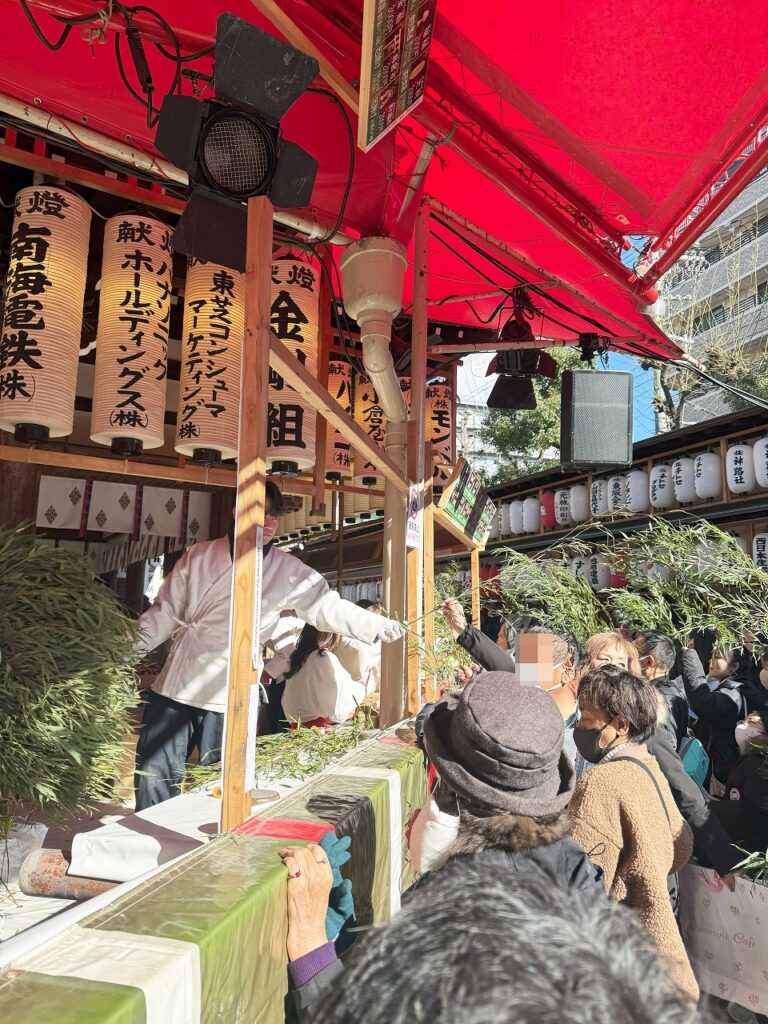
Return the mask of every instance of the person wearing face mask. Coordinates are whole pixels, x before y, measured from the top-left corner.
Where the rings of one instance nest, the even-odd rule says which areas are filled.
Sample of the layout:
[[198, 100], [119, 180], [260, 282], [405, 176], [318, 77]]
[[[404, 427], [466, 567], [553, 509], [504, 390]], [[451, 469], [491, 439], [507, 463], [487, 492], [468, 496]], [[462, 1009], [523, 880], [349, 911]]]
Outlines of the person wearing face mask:
[[735, 728], [735, 740], [740, 752], [740, 758], [730, 773], [725, 785], [724, 799], [712, 802], [713, 811], [729, 835], [734, 845], [750, 852], [764, 852], [768, 846], [768, 709], [748, 715], [746, 720], [737, 724]]
[[573, 734], [578, 750], [595, 767], [578, 781], [570, 807], [574, 839], [588, 852], [593, 864], [602, 869], [606, 890], [612, 898], [634, 909], [669, 963], [670, 974], [682, 991], [695, 1001], [699, 990], [685, 952], [668, 894], [667, 877], [687, 863], [693, 848], [692, 832], [680, 814], [663, 773], [644, 743], [655, 730], [658, 700], [653, 684], [612, 665], [587, 672], [581, 682], [579, 694], [580, 719]]
[[639, 657], [641, 675], [652, 683], [666, 704], [667, 714], [665, 721], [668, 725], [675, 749], [679, 751], [688, 729], [689, 707], [682, 679], [670, 677], [676, 658], [675, 646], [672, 640], [660, 633], [650, 632], [636, 636], [634, 641]]
[[[188, 757], [197, 747], [201, 765], [220, 761], [227, 694], [226, 690], [234, 545], [234, 521], [228, 535], [210, 542], [196, 544], [187, 551], [164, 582], [153, 605], [140, 617], [138, 651], [144, 655], [171, 638], [171, 651], [145, 705], [144, 722], [137, 745], [136, 804], [137, 812], [177, 795]], [[299, 619], [324, 631], [333, 632], [369, 643], [394, 641], [402, 635], [402, 627], [396, 622], [360, 608], [330, 589], [325, 579], [294, 556], [272, 545], [284, 501], [278, 487], [269, 480], [266, 487], [261, 584], [262, 590], [260, 644], [265, 645], [279, 630], [283, 611], [292, 610]]]

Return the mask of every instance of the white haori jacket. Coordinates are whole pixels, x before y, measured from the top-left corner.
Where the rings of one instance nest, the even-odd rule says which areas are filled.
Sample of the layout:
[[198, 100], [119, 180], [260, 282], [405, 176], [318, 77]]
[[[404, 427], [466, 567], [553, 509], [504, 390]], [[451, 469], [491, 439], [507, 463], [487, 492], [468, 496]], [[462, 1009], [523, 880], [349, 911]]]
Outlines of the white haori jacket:
[[364, 683], [353, 679], [334, 652], [313, 651], [296, 674], [287, 678], [282, 700], [283, 711], [288, 722], [309, 722], [323, 717], [337, 724], [346, 721], [364, 699], [367, 691]]
[[[153, 685], [154, 691], [170, 699], [206, 710], [222, 712], [226, 709], [226, 693], [230, 607], [233, 565], [228, 536], [214, 541], [196, 544], [187, 551], [164, 582], [154, 604], [139, 619], [141, 637], [138, 646], [139, 653], [148, 653], [170, 638], [172, 645], [164, 667]], [[402, 629], [398, 623], [362, 609], [340, 597], [319, 574], [292, 555], [272, 546], [265, 555], [263, 563], [260, 643], [266, 644], [279, 629], [281, 612], [290, 608], [300, 618], [322, 630], [355, 637], [368, 643], [393, 640], [402, 635]]]

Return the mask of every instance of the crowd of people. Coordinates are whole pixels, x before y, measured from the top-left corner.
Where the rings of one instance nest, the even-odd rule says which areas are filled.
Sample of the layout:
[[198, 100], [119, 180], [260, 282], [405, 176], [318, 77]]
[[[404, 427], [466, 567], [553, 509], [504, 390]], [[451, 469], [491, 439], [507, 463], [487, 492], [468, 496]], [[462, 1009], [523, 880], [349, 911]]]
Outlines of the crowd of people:
[[[415, 727], [430, 767], [431, 790], [410, 827], [409, 852], [420, 879], [393, 922], [362, 938], [343, 968], [322, 925], [331, 884], [327, 856], [319, 847], [291, 847], [282, 852], [288, 875], [290, 973], [300, 1019], [323, 1022], [432, 1020], [438, 1022], [583, 1020], [696, 1021], [699, 991], [680, 932], [677, 872], [690, 860], [714, 869], [731, 889], [745, 851], [765, 849], [768, 838], [768, 661], [746, 650], [724, 653], [710, 648], [702, 665], [703, 638], [696, 636], [685, 650], [660, 633], [606, 632], [579, 644], [572, 637], [554, 635], [533, 621], [506, 623], [497, 643], [466, 621], [460, 602], [448, 600], [441, 609], [457, 643], [471, 653], [473, 677], [421, 711]], [[696, 775], [702, 756], [710, 765], [705, 777]], [[692, 742], [702, 753], [689, 759]]]
[[[330, 893], [342, 882], [329, 844], [287, 848], [282, 854], [287, 872], [290, 968], [296, 1010], [305, 1021], [387, 1021], [481, 1022], [570, 1020], [694, 1021], [699, 991], [679, 929], [678, 871], [690, 860], [715, 870], [731, 889], [746, 852], [768, 847], [768, 656], [760, 657], [753, 637], [748, 648], [722, 652], [708, 635], [693, 636], [685, 649], [659, 632], [632, 633], [624, 629], [592, 635], [583, 645], [528, 618], [498, 623], [494, 638], [467, 621], [460, 601], [447, 600], [440, 610], [457, 644], [469, 653], [472, 667], [446, 685], [441, 700], [423, 707], [414, 724], [429, 766], [430, 792], [408, 829], [410, 856], [419, 879], [394, 921], [357, 941], [350, 960], [343, 968], [327, 926]], [[174, 796], [193, 747], [204, 764], [220, 758], [226, 687], [233, 536], [191, 548], [176, 567], [141, 620], [143, 651], [170, 641], [170, 652], [147, 705], [137, 753], [137, 810]], [[402, 636], [402, 628], [369, 601], [357, 606], [340, 598], [317, 573], [271, 543], [283, 498], [271, 483], [267, 488], [261, 639], [273, 651], [265, 669], [272, 730], [343, 723], [379, 688], [381, 645]]]

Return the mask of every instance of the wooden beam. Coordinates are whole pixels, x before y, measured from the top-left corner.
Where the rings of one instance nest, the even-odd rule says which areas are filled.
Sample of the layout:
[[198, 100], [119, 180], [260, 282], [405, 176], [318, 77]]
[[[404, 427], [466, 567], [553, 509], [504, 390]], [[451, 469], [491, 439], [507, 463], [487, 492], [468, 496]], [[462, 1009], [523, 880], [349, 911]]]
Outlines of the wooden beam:
[[356, 115], [359, 111], [359, 94], [309, 38], [274, 0], [251, 0], [254, 6], [278, 29], [288, 42], [316, 59], [320, 67], [320, 75]]
[[480, 574], [479, 549], [473, 548], [470, 555], [471, 581], [471, 597], [472, 621], [474, 626], [479, 630], [481, 617], [480, 608]]
[[[332, 271], [328, 264], [330, 257], [324, 253], [320, 258], [328, 270], [328, 275], [321, 273], [319, 304], [320, 314], [320, 331], [318, 353], [318, 383], [327, 390], [329, 373], [329, 361], [332, 331], [331, 326], [331, 306], [332, 298], [328, 285], [328, 279]], [[311, 505], [311, 511], [319, 511], [324, 504], [325, 498], [326, 444], [329, 431], [328, 423], [321, 415], [316, 422], [315, 463], [313, 474], [314, 486]]]
[[[406, 637], [406, 709], [409, 714], [417, 714], [423, 705], [421, 698], [421, 646], [423, 603], [423, 540], [418, 547], [406, 549], [406, 597], [405, 620], [409, 625], [410, 631]], [[418, 477], [418, 462], [423, 460], [423, 426], [417, 420], [409, 419], [408, 426], [407, 453], [409, 482], [422, 484]], [[416, 448], [421, 449], [422, 455], [420, 461], [416, 455]], [[423, 511], [419, 516], [421, 530], [423, 530]]]
[[268, 402], [270, 316], [271, 307], [272, 205], [264, 196], [249, 199], [246, 251], [246, 287], [245, 336], [242, 355], [240, 412], [239, 416], [237, 494], [230, 642], [223, 765], [222, 831], [231, 831], [250, 816], [252, 803], [249, 758], [254, 755], [249, 743], [249, 723], [252, 701], [259, 680], [253, 654], [259, 650], [260, 602], [260, 553], [257, 549], [257, 532], [264, 524], [266, 469], [266, 430]]
[[[423, 574], [424, 606], [424, 647], [430, 664], [434, 664], [435, 642], [435, 564], [433, 488], [431, 475], [425, 487], [423, 522]], [[424, 695], [426, 703], [434, 701], [438, 697], [435, 672], [427, 672], [424, 682]], [[428, 442], [425, 446], [425, 465], [432, 468], [432, 445]]]
[[401, 468], [371, 440], [362, 428], [352, 420], [326, 389], [321, 387], [317, 381], [296, 358], [292, 352], [272, 333], [270, 339], [270, 364], [294, 388], [308, 397], [314, 408], [334, 427], [347, 436], [357, 451], [376, 467], [382, 475], [402, 493], [408, 495], [408, 485]]

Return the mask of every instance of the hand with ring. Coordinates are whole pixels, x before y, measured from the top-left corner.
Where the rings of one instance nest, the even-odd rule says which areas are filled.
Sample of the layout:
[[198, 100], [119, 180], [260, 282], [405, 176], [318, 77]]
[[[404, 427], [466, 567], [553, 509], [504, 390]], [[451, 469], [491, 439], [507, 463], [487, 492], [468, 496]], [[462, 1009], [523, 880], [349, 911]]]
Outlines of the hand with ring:
[[328, 940], [325, 924], [333, 878], [332, 871], [325, 852], [319, 845], [313, 844], [305, 847], [289, 847], [281, 851], [280, 855], [288, 873], [287, 898], [288, 924], [287, 948], [289, 959], [293, 961], [326, 944]]

